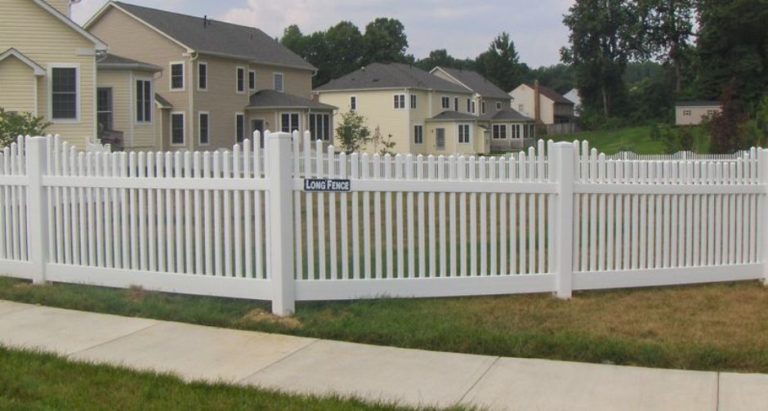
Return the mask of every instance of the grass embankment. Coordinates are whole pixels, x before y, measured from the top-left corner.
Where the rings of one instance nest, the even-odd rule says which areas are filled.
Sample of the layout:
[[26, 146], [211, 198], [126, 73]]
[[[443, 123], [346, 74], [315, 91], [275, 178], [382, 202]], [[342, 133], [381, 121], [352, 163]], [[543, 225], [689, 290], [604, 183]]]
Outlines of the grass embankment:
[[393, 410], [408, 409], [385, 404], [371, 405], [360, 401], [335, 397], [324, 398], [281, 394], [271, 391], [220, 384], [186, 383], [174, 376], [145, 372], [137, 372], [115, 367], [72, 362], [53, 355], [7, 349], [0, 346], [0, 409], [7, 410], [114, 410], [254, 410]]
[[242, 300], [174, 295], [133, 290], [122, 290], [62, 284], [33, 286], [26, 282], [0, 278], [0, 299], [91, 311], [338, 340], [432, 350], [519, 357], [545, 358], [600, 363], [605, 362], [667, 368], [768, 372], [768, 288], [757, 282], [578, 293], [572, 301], [561, 301], [546, 295], [533, 295], [432, 299], [388, 299], [345, 302], [298, 303], [296, 317], [280, 319], [268, 315], [269, 304]]
[[[562, 141], [585, 140], [589, 141], [591, 147], [595, 148], [599, 151], [608, 154], [612, 154], [622, 151], [630, 151], [640, 154], [665, 154], [667, 150], [664, 143], [661, 139], [654, 140], [651, 136], [651, 126], [644, 126], [642, 127], [637, 127], [609, 130], [588, 131], [566, 136], [552, 136], [551, 138], [557, 141]], [[703, 130], [699, 127], [689, 128], [694, 138], [694, 147], [692, 151], [700, 153], [707, 153], [709, 144], [708, 139]]]

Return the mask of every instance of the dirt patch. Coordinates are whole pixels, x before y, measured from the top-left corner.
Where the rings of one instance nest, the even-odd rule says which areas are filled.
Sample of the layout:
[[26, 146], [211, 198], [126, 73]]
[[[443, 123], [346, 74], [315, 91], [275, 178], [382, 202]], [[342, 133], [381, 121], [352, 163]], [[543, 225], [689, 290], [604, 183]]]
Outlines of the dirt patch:
[[236, 325], [240, 327], [245, 327], [257, 325], [276, 325], [290, 329], [298, 329], [302, 327], [302, 323], [295, 317], [282, 317], [269, 313], [262, 309], [253, 309], [246, 313], [235, 322]]
[[46, 286], [47, 284], [34, 285], [33, 283], [29, 282], [21, 282], [14, 284], [10, 287], [15, 290], [29, 290], [33, 288], [42, 286]]
[[138, 303], [142, 302], [149, 293], [140, 286], [131, 286], [127, 291], [126, 289], [125, 295], [126, 299], [131, 302]]

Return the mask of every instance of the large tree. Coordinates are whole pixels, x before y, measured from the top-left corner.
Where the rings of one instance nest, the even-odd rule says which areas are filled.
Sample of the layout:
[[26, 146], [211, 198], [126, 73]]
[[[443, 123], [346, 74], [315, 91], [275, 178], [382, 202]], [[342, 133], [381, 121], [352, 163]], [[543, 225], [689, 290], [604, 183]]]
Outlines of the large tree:
[[398, 19], [384, 18], [377, 18], [366, 26], [365, 33], [363, 36], [365, 51], [363, 64], [368, 64], [374, 62], [386, 63], [393, 62], [405, 62], [409, 60], [405, 53], [408, 47], [408, 43], [403, 24]]
[[519, 57], [517, 53], [513, 42], [508, 33], [503, 32], [492, 41], [488, 50], [477, 57], [476, 62], [476, 67], [479, 73], [506, 91], [510, 91], [519, 84], [522, 80], [523, 69], [519, 61]]
[[475, 66], [475, 61], [470, 59], [458, 59], [448, 54], [447, 49], [438, 49], [430, 52], [428, 57], [418, 60], [414, 63], [417, 67], [428, 71], [437, 66], [461, 69], [473, 69]]
[[564, 22], [570, 30], [570, 46], [561, 50], [563, 62], [573, 64], [577, 83], [584, 107], [589, 110], [600, 110], [605, 117], [621, 114], [626, 105], [626, 92], [623, 76], [626, 65], [638, 48], [636, 4], [619, 0], [577, 0], [564, 17]]

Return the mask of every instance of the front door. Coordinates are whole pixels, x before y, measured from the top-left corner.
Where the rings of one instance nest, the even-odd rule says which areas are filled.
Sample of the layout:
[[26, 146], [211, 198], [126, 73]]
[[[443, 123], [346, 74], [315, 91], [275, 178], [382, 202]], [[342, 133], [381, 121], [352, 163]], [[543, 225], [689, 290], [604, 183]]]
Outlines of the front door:
[[260, 135], [260, 139], [259, 146], [260, 148], [264, 148], [264, 134], [263, 136], [264, 128], [264, 120], [258, 119], [254, 119], [252, 120], [251, 121], [251, 134], [252, 136], [255, 131], [259, 131]]
[[441, 151], [446, 149], [445, 148], [445, 129], [443, 128], [437, 128], [436, 131], [436, 149]]

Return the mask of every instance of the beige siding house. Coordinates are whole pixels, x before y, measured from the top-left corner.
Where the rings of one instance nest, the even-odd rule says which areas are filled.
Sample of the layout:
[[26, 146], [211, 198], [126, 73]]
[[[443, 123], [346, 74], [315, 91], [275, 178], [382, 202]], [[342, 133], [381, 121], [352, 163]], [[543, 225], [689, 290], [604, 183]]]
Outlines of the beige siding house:
[[45, 118], [51, 125], [48, 132], [62, 135], [68, 141], [83, 148], [88, 141], [97, 135], [96, 105], [97, 55], [106, 51], [106, 44], [80, 27], [69, 18], [69, 0], [1, 0], [0, 5], [0, 106], [9, 111], [28, 112]]
[[512, 108], [524, 115], [533, 118], [536, 123], [544, 126], [549, 134], [562, 134], [574, 132], [574, 103], [555, 91], [547, 87], [539, 85], [537, 80], [534, 84], [522, 84], [509, 93], [512, 99]]
[[685, 102], [678, 102], [675, 106], [675, 124], [680, 126], [695, 125], [702, 124], [705, 120], [722, 111], [722, 104], [718, 101], [687, 101]]
[[159, 68], [154, 87], [158, 112], [155, 126], [161, 135], [159, 148], [184, 150], [228, 148], [256, 130], [289, 131], [309, 129], [319, 138], [329, 139], [332, 128], [332, 107], [311, 100], [311, 81], [316, 69], [260, 30], [199, 17], [190, 16], [118, 2], [108, 2], [86, 25], [87, 29], [110, 44], [110, 51], [126, 58], [142, 61]]

